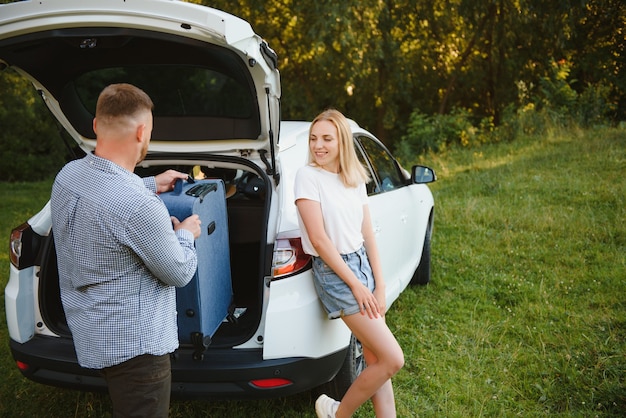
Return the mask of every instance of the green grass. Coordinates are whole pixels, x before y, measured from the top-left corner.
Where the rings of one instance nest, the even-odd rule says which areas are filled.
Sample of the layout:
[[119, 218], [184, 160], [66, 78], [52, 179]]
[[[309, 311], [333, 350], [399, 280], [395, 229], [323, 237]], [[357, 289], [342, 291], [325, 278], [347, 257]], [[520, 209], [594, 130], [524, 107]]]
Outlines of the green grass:
[[[600, 129], [592, 131], [551, 133], [547, 138], [530, 138], [473, 149], [452, 149], [443, 154], [424, 157], [422, 162], [434, 167], [440, 179], [432, 187], [436, 202], [432, 282], [427, 286], [408, 289], [391, 308], [387, 320], [405, 350], [406, 365], [394, 380], [399, 417], [545, 417], [603, 417], [624, 416], [626, 406], [626, 130]], [[33, 383], [22, 378], [8, 354], [6, 324], [0, 322], [0, 372], [3, 376], [0, 393], [0, 416], [98, 417], [111, 415], [108, 396], [53, 388]], [[315, 417], [310, 393], [287, 398], [261, 401], [172, 401], [171, 417]], [[0, 184], [0, 236], [7, 240], [10, 229], [27, 219], [47, 200], [49, 183]], [[0, 253], [0, 284], [7, 283], [8, 258], [5, 250]], [[359, 410], [357, 417], [374, 416], [368, 404]]]

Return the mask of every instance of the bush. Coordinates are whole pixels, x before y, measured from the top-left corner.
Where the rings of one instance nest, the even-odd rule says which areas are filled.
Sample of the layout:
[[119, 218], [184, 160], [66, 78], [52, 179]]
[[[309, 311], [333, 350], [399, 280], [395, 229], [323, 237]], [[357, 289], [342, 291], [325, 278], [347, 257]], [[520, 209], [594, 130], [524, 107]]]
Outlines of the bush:
[[573, 88], [577, 80], [570, 80], [570, 65], [566, 60], [557, 61], [551, 60], [548, 74], [540, 80], [539, 87], [524, 81], [517, 81], [518, 95], [518, 103], [507, 106], [503, 112], [500, 125], [496, 127], [493, 122], [493, 118], [484, 118], [474, 125], [471, 112], [461, 109], [456, 109], [450, 114], [425, 115], [416, 109], [411, 115], [406, 133], [395, 148], [396, 156], [403, 161], [414, 161], [416, 156], [428, 152], [440, 152], [453, 145], [468, 146], [475, 146], [490, 142], [509, 141], [526, 136], [544, 135], [565, 128], [570, 129], [578, 127], [584, 128], [608, 124], [616, 106], [610, 102], [611, 88], [602, 84], [586, 86], [580, 93]]
[[541, 78], [539, 93], [527, 104], [522, 104], [522, 108], [534, 104], [535, 115], [532, 117], [540, 124], [551, 126], [561, 127], [571, 125], [586, 127], [607, 124], [615, 107], [610, 103], [610, 88], [602, 84], [588, 85], [578, 93], [574, 87], [578, 81], [569, 79], [571, 66], [565, 59], [557, 62], [553, 60], [550, 64], [550, 70], [548, 76]]
[[494, 141], [495, 126], [491, 117], [480, 120], [477, 127], [472, 123], [472, 116], [469, 111], [462, 109], [455, 109], [449, 114], [437, 114], [429, 116], [415, 110], [410, 117], [407, 130], [407, 134], [402, 137], [400, 143], [396, 146], [395, 153], [400, 160], [410, 161], [414, 160], [415, 156], [429, 151], [436, 152], [441, 152], [453, 145], [458, 145], [464, 147], [468, 147]]
[[54, 175], [61, 167], [65, 158], [65, 147], [51, 115], [29, 82], [13, 71], [9, 70], [0, 74], [0, 90], [7, 93], [0, 96], [0, 154], [0, 180], [5, 181], [30, 181], [46, 179]]
[[536, 101], [537, 109], [544, 112], [549, 117], [551, 117], [556, 124], [561, 124], [566, 123], [576, 105], [578, 97], [578, 93], [571, 86], [577, 81], [573, 80], [568, 80], [571, 68], [565, 60], [557, 61], [552, 60], [550, 64], [550, 71], [549, 75], [541, 78], [539, 94]]
[[598, 85], [588, 85], [586, 88], [578, 97], [575, 109], [575, 117], [580, 125], [584, 127], [590, 127], [598, 125], [605, 125], [610, 120], [610, 116], [615, 112], [615, 107], [609, 100], [611, 89], [607, 85], [600, 84]]

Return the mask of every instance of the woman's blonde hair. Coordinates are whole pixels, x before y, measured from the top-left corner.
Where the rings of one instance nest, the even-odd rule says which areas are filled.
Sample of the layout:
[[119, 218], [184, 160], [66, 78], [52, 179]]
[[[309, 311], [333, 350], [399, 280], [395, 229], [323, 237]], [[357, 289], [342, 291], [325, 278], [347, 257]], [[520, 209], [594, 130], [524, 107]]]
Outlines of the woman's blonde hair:
[[[320, 121], [326, 121], [330, 122], [337, 128], [339, 145], [339, 176], [343, 183], [347, 187], [356, 187], [361, 183], [367, 183], [369, 180], [369, 174], [359, 160], [355, 148], [350, 125], [346, 117], [340, 112], [334, 109], [327, 109], [318, 115], [312, 122], [309, 131], [309, 138], [312, 129], [315, 124]], [[315, 165], [314, 158], [309, 148], [309, 164]]]

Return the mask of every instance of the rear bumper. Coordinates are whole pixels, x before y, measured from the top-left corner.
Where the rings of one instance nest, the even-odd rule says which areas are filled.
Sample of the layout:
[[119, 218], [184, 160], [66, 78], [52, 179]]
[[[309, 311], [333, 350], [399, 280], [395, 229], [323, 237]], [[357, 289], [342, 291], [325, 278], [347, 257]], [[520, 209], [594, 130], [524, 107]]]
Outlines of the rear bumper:
[[[269, 360], [263, 360], [261, 348], [257, 350], [211, 349], [207, 350], [202, 361], [193, 360], [191, 348], [180, 348], [172, 357], [172, 395], [176, 398], [256, 399], [288, 396], [311, 389], [332, 379], [342, 365], [347, 351], [347, 348], [321, 358], [288, 358]], [[44, 336], [38, 336], [23, 344], [10, 339], [10, 347], [14, 359], [27, 367], [19, 368], [25, 377], [38, 383], [86, 391], [106, 391], [106, 383], [97, 370], [83, 368], [78, 365], [72, 341], [66, 338], [59, 338]], [[292, 384], [275, 388], [261, 388], [252, 384], [253, 380], [274, 378], [288, 379]]]

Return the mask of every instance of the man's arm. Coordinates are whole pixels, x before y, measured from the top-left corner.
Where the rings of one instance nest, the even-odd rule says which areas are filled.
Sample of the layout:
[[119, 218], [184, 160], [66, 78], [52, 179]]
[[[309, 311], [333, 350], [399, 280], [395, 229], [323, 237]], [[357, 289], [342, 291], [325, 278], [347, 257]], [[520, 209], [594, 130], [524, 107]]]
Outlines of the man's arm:
[[180, 287], [184, 286], [192, 279], [197, 267], [197, 257], [193, 239], [200, 233], [200, 222], [195, 214], [178, 224], [179, 228], [175, 231], [172, 225], [172, 220], [162, 202], [155, 198], [150, 200], [131, 217], [127, 226], [126, 233], [128, 244], [141, 259], [146, 266], [159, 280], [168, 285]]

